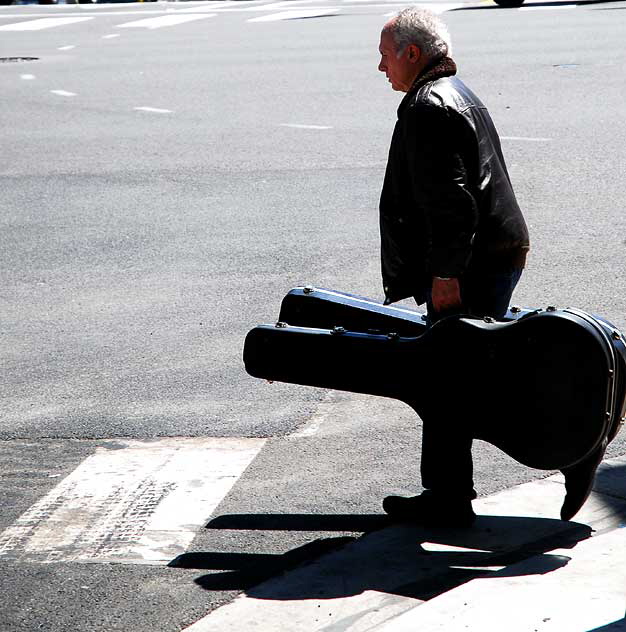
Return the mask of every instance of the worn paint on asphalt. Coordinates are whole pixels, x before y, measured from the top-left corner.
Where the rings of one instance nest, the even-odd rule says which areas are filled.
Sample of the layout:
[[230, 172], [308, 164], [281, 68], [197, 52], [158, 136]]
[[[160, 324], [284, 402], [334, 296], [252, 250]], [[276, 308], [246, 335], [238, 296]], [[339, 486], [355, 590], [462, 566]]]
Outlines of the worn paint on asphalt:
[[154, 441], [123, 440], [100, 447], [43, 498], [29, 509], [0, 535], [0, 558], [44, 562], [72, 561], [165, 564], [185, 551], [194, 537], [265, 443], [264, 439], [216, 438], [167, 438]]

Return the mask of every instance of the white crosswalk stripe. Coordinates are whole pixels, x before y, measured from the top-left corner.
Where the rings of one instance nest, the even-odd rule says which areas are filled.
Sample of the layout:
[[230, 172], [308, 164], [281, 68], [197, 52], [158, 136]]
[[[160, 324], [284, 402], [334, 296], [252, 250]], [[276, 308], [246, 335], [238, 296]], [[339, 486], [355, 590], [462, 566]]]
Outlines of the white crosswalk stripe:
[[204, 0], [199, 4], [194, 3], [194, 6], [183, 9], [178, 9], [176, 13], [195, 13], [208, 12], [216, 10], [227, 11], [230, 9], [236, 9], [237, 11], [254, 10], [259, 6], [259, 0]]
[[145, 28], [150, 30], [177, 25], [197, 20], [204, 19], [211, 17], [215, 17], [216, 14], [191, 14], [187, 15], [169, 15], [143, 19], [122, 24], [116, 26], [119, 28]]
[[275, 14], [265, 15], [260, 17], [249, 19], [248, 22], [266, 22], [297, 19], [305, 18], [322, 17], [336, 15], [340, 12], [340, 7], [328, 7], [324, 9], [301, 9], [284, 11]]
[[0, 26], [0, 31], [36, 31], [63, 26], [70, 24], [92, 20], [92, 17], [65, 17], [63, 18], [42, 18], [27, 21], [8, 24]]
[[[464, 6], [463, 4], [443, 3], [438, 3], [434, 4], [418, 4], [417, 6], [428, 9], [432, 12], [436, 14], [442, 14], [446, 12], [454, 10]], [[396, 10], [388, 12], [383, 15], [386, 17], [392, 17], [396, 15], [398, 11]]]
[[265, 439], [168, 438], [155, 441], [126, 440], [99, 448], [43, 498], [29, 509], [0, 535], [0, 559], [44, 562], [73, 561], [165, 564], [184, 552], [214, 510], [264, 445]]

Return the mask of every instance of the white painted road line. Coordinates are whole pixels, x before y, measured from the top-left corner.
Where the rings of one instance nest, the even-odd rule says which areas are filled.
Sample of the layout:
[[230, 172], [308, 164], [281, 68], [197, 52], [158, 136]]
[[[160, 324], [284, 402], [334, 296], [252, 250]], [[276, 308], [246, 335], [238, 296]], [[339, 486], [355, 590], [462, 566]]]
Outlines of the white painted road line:
[[280, 127], [285, 127], [297, 129], [325, 130], [332, 129], [332, 126], [315, 125], [301, 124], [281, 124]]
[[551, 142], [552, 140], [551, 138], [535, 137], [528, 137], [506, 136], [501, 136], [500, 138], [501, 140], [514, 141], [538, 142]]
[[[162, 10], [145, 10], [109, 11], [98, 11], [95, 17], [99, 17], [103, 15], [108, 16], [133, 15], [162, 14], [170, 9]], [[50, 15], [49, 13], [34, 13], [14, 14], [16, 13], [8, 15], [0, 15], [0, 19], [14, 19], [18, 17], [26, 17], [30, 18], [37, 17], [46, 17]], [[85, 12], [94, 10], [98, 8], [105, 9], [104, 5], [97, 6], [85, 5], [80, 13], [67, 13], [64, 11], [65, 15], [69, 17], [76, 16], [84, 16]], [[56, 9], [61, 9], [65, 6], [70, 6], [68, 5], [57, 5]]]
[[431, 11], [436, 14], [441, 14], [446, 12], [455, 10], [462, 7], [467, 6], [461, 3], [424, 3], [419, 6], [427, 8]]
[[23, 74], [19, 77], [23, 80], [33, 80], [36, 78], [35, 75], [29, 74]]
[[236, 7], [240, 10], [242, 7], [251, 8], [250, 5], [258, 5], [258, 0], [204, 0], [202, 3], [194, 4], [194, 6], [184, 9], [178, 9], [176, 13], [198, 13], [209, 12], [218, 9], [226, 9], [230, 7]]
[[248, 22], [268, 22], [286, 20], [309, 18], [332, 16], [336, 15], [340, 12], [340, 7], [329, 7], [324, 9], [302, 9], [286, 11], [254, 18], [248, 20]]
[[77, 93], [75, 93], [63, 90], [51, 90], [50, 92], [53, 94], [60, 96], [67, 97], [73, 97], [77, 96]]
[[144, 107], [138, 107], [132, 108], [136, 111], [142, 111], [154, 113], [171, 113], [174, 111], [166, 109], [158, 108], [157, 108], [146, 106], [142, 106]]
[[517, 10], [522, 11], [534, 11], [551, 10], [555, 10], [574, 9], [578, 8], [578, 5], [571, 5], [559, 5], [537, 6], [533, 6], [521, 7]]
[[116, 26], [119, 28], [145, 28], [151, 30], [175, 25], [216, 16], [217, 14], [211, 14], [176, 15], [168, 15], [134, 21], [118, 25]]
[[195, 535], [264, 445], [265, 439], [216, 438], [167, 438], [154, 441], [122, 440], [100, 447], [48, 494], [28, 510], [0, 535], [0, 558], [42, 562], [65, 561], [165, 564], [185, 552]]
[[65, 46], [60, 47], [56, 50], [65, 51], [70, 50], [75, 48], [75, 45], [67, 45]]
[[120, 37], [120, 34], [110, 34], [102, 36], [102, 39], [110, 39]]
[[274, 11], [277, 9], [298, 6], [296, 5], [309, 4], [312, 0], [285, 0], [266, 4], [262, 4], [249, 8], [249, 10], [260, 11]]
[[0, 31], [33, 31], [47, 29], [74, 23], [87, 21], [94, 19], [91, 17], [65, 17], [63, 18], [44, 18], [9, 24], [0, 26]]
[[[458, 3], [434, 3], [430, 4], [423, 3], [421, 4], [417, 5], [428, 9], [432, 12], [436, 14], [440, 14], [460, 8], [467, 5], [465, 5]], [[393, 17], [398, 14], [398, 10], [390, 12], [384, 14], [383, 17]], [[406, 6], [404, 3], [400, 6]]]

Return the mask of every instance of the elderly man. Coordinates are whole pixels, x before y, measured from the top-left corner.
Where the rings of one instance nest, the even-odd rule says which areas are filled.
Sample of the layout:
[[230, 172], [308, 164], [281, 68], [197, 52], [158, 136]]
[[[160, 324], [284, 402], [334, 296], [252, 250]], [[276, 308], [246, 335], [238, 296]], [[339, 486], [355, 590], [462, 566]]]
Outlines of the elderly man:
[[[381, 34], [379, 70], [386, 75], [393, 89], [406, 93], [398, 109], [398, 118], [393, 134], [380, 204], [380, 221], [383, 280], [387, 304], [413, 296], [418, 304], [426, 303], [428, 320], [432, 323], [447, 315], [459, 313], [502, 318], [523, 269], [529, 245], [527, 228], [512, 188], [496, 130], [485, 106], [456, 76], [456, 65], [450, 56], [449, 34], [441, 20], [427, 10], [409, 7], [385, 24]], [[429, 525], [470, 526], [475, 518], [471, 502], [476, 496], [473, 483], [471, 421], [445, 418], [435, 409], [422, 412], [423, 428], [421, 474], [424, 491], [420, 496], [409, 498], [390, 496], [383, 501], [383, 509], [393, 518]], [[602, 446], [583, 462], [564, 470], [566, 495], [561, 511], [561, 519], [571, 520], [589, 495], [597, 467], [605, 451]], [[442, 384], [441, 396], [454, 397]]]
[[[382, 273], [387, 304], [413, 296], [418, 304], [426, 303], [428, 319], [432, 324], [443, 316], [460, 313], [503, 318], [524, 266], [529, 243], [526, 225], [513, 191], [495, 127], [484, 104], [456, 76], [456, 66], [450, 55], [450, 38], [443, 22], [427, 10], [408, 7], [387, 23], [381, 32], [379, 70], [386, 75], [393, 89], [406, 93], [399, 107], [380, 202]], [[390, 496], [383, 501], [383, 508], [393, 518], [431, 525], [468, 526], [476, 519], [471, 503], [476, 496], [472, 480], [471, 433], [452, 420], [439, 418], [436, 412], [423, 414], [422, 481], [425, 490], [420, 496], [409, 498]]]

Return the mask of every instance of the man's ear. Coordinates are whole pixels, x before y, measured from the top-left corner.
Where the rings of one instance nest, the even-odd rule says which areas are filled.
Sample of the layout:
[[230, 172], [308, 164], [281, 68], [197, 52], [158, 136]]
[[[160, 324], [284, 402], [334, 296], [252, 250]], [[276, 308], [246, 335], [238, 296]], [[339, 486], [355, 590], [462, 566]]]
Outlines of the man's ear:
[[420, 60], [421, 56], [421, 51], [415, 44], [410, 44], [407, 48], [407, 59], [412, 63], [416, 63]]

